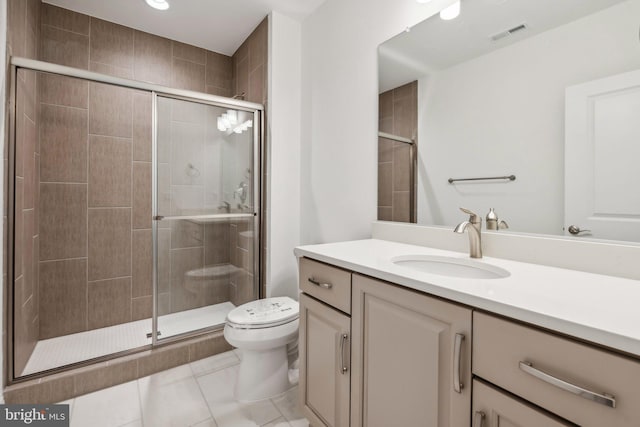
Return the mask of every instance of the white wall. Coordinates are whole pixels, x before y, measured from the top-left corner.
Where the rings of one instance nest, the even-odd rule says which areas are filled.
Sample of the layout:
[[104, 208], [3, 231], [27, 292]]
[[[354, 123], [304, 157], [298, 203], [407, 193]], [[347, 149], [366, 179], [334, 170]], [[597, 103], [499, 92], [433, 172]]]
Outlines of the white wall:
[[[7, 24], [6, 20], [7, 4], [6, 0], [0, 0], [0, 119], [0, 136], [5, 144], [6, 143], [5, 130], [5, 125], [7, 118], [5, 118], [6, 79], [5, 75], [6, 67], [6, 40]], [[4, 385], [4, 337], [0, 341], [0, 403], [4, 403], [3, 393]], [[0, 162], [0, 188], [4, 188], [5, 171], [4, 166], [4, 162]], [[4, 245], [0, 245], [0, 261], [4, 256]], [[0, 332], [4, 327], [4, 316], [0, 316]], [[4, 231], [3, 227], [0, 227], [0, 241], [4, 241], [3, 235]], [[0, 292], [0, 307], [4, 307], [4, 302], [2, 299], [3, 292]], [[0, 208], [4, 213], [4, 196], [0, 202]], [[7, 273], [3, 270], [3, 274]]]
[[377, 48], [379, 44], [440, 10], [453, 0], [435, 0], [428, 4], [419, 4], [414, 0], [328, 0], [302, 23], [302, 96], [301, 207], [301, 242], [307, 244], [370, 237], [371, 223], [377, 217], [377, 105], [378, 93], [377, 70]]
[[269, 17], [270, 21], [269, 59], [269, 97], [267, 109], [268, 121], [267, 127], [269, 152], [266, 153], [268, 163], [267, 190], [267, 241], [266, 284], [267, 296], [288, 296], [297, 298], [297, 264], [292, 249], [300, 243], [300, 119], [301, 100], [300, 87], [301, 53], [301, 27], [299, 22], [277, 12], [272, 12]]
[[[513, 230], [550, 234], [561, 234], [564, 221], [564, 99], [566, 87], [606, 76], [640, 68], [640, 46], [638, 42], [638, 17], [640, 13], [640, 1], [630, 1], [538, 35], [419, 80], [419, 151], [418, 222], [424, 224], [454, 225], [466, 218], [457, 208], [464, 205], [483, 217], [492, 206], [501, 218], [507, 221]], [[450, 185], [446, 180], [451, 177], [510, 175], [517, 175], [517, 181]]]

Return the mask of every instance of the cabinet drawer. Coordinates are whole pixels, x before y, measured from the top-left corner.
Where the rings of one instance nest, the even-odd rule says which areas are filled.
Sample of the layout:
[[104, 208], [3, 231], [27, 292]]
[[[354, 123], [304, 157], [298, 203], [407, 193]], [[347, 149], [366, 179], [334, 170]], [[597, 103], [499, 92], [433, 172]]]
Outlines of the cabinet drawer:
[[346, 313], [351, 314], [351, 273], [342, 269], [325, 264], [306, 258], [301, 258], [299, 265], [300, 276], [299, 288], [304, 292]]
[[[640, 363], [596, 348], [485, 314], [475, 312], [474, 316], [473, 369], [474, 374], [581, 426], [640, 426]], [[611, 398], [615, 399], [615, 408], [605, 404]]]
[[473, 411], [472, 415], [473, 423], [473, 427], [505, 427], [509, 426], [530, 427], [569, 427], [573, 425], [555, 417], [510, 396], [488, 385], [475, 379], [473, 381]]

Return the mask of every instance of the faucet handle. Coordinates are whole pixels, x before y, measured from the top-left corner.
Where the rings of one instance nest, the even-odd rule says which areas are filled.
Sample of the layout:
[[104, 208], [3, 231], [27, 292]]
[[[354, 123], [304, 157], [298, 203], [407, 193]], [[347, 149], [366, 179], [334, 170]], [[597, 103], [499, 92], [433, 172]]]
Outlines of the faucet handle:
[[470, 215], [469, 221], [472, 223], [476, 223], [480, 221], [480, 217], [476, 214], [470, 210], [462, 207], [458, 208], [464, 213]]

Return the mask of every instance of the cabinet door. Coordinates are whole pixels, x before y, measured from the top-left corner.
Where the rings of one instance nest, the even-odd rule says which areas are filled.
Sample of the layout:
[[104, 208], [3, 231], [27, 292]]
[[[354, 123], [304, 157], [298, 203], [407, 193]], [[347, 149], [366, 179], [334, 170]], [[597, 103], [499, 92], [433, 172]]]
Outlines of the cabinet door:
[[513, 398], [505, 394], [482, 382], [475, 380], [473, 382], [473, 414], [474, 420], [473, 427], [565, 427], [574, 425], [542, 412], [534, 407]]
[[349, 394], [350, 384], [350, 317], [302, 293], [300, 299], [300, 391], [304, 414], [313, 426], [347, 427], [349, 423], [350, 398]]
[[[405, 426], [420, 427], [470, 426], [471, 405], [471, 309], [437, 299], [384, 282], [353, 274], [352, 317], [352, 425], [372, 427]], [[454, 351], [457, 340], [460, 352]], [[458, 386], [454, 387], [454, 382], [459, 379]]]

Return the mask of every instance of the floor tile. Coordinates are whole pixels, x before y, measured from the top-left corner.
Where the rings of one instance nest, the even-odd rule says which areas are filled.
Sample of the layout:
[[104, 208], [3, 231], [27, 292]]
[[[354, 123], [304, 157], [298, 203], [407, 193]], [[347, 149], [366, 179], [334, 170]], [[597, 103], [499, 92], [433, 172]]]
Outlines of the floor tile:
[[71, 399], [57, 403], [60, 404], [64, 404], [69, 405], [69, 417], [71, 418], [73, 415], [73, 406], [75, 402], [75, 399]]
[[[186, 378], [161, 384], [161, 381], [155, 381], [150, 378], [139, 381], [141, 405], [143, 422], [145, 426], [160, 427], [168, 426], [183, 427], [192, 425], [211, 418], [211, 413], [196, 381], [191, 374]], [[169, 380], [173, 375], [165, 375], [164, 380]], [[175, 375], [177, 370], [173, 369]], [[183, 366], [188, 369], [187, 365]]]
[[146, 377], [141, 378], [138, 380], [141, 386], [142, 386], [147, 390], [151, 388], [157, 388], [194, 376], [188, 364], [187, 365], [183, 365], [163, 371], [157, 373]]
[[290, 427], [290, 426], [289, 422], [283, 417], [281, 417], [264, 425], [261, 427]]
[[251, 403], [240, 403], [235, 400], [233, 396], [233, 391], [237, 374], [237, 365], [206, 375], [198, 377], [197, 380], [200, 386], [218, 427], [242, 427], [261, 426], [277, 419], [282, 416], [273, 403], [269, 400]]
[[[239, 366], [236, 351], [230, 351], [196, 362], [180, 366], [134, 381], [61, 402], [70, 406], [71, 427], [99, 426], [118, 427], [161, 427], [165, 426], [188, 427], [239, 427], [250, 426], [273, 427], [308, 427], [309, 423], [302, 415], [298, 400], [298, 386], [274, 398], [252, 403], [238, 403], [232, 395]], [[203, 375], [194, 376], [194, 371]]]
[[304, 419], [302, 413], [302, 409], [299, 403], [299, 390], [297, 386], [284, 393], [271, 399], [277, 408], [289, 422]]
[[218, 427], [216, 423], [213, 418], [211, 418], [209, 419], [193, 425], [189, 427]]
[[234, 351], [230, 351], [222, 353], [210, 357], [193, 362], [190, 365], [194, 375], [197, 376], [201, 376], [213, 372], [238, 364], [240, 361]]
[[140, 402], [138, 392], [137, 382], [133, 381], [81, 396], [77, 397], [73, 406], [73, 415], [71, 419], [71, 427], [84, 427], [88, 426], [95, 427], [112, 427], [125, 425], [141, 418]]

